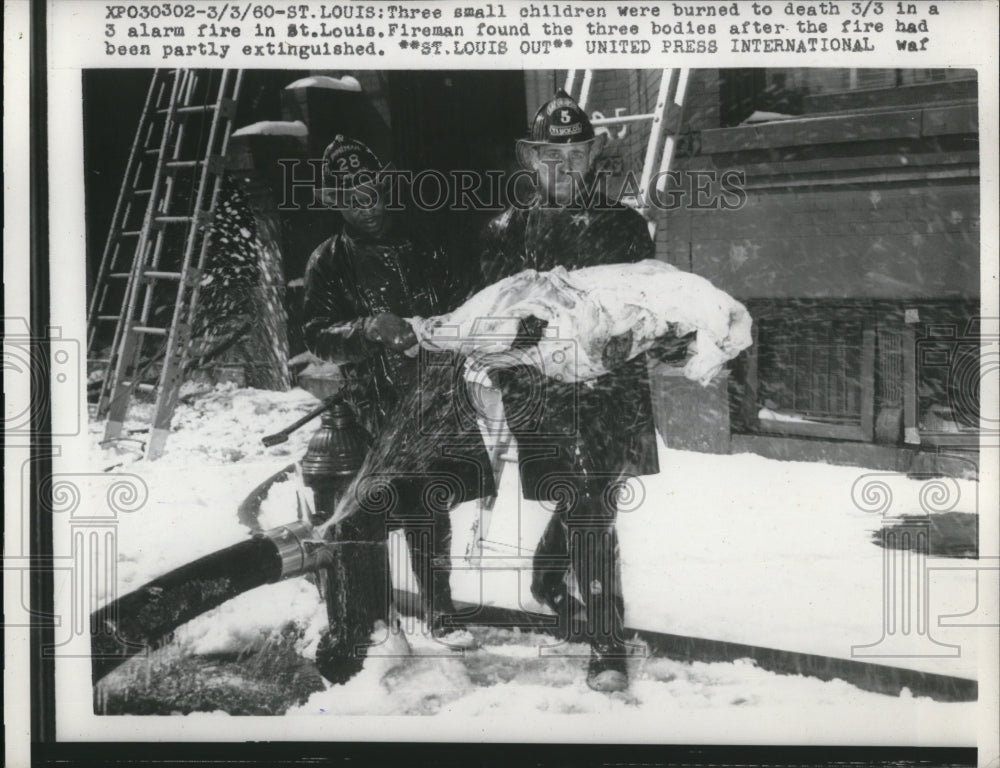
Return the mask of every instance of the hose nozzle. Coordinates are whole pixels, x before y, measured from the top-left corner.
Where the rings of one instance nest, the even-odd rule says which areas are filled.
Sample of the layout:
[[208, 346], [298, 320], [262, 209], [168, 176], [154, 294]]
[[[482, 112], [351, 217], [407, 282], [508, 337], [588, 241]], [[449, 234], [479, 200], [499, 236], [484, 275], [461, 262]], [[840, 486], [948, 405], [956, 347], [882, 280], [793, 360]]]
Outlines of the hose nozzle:
[[312, 526], [304, 521], [296, 521], [261, 532], [255, 535], [271, 540], [277, 550], [281, 565], [281, 571], [277, 581], [283, 580], [318, 570], [331, 562], [330, 544], [317, 538]]

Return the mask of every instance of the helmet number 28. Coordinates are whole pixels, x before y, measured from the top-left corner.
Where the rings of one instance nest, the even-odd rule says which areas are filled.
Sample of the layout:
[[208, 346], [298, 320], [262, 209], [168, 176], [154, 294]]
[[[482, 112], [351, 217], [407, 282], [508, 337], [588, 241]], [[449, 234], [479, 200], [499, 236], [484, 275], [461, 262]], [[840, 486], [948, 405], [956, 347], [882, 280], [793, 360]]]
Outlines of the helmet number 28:
[[355, 169], [359, 168], [361, 164], [360, 158], [357, 154], [353, 153], [346, 157], [341, 157], [338, 162], [338, 171], [346, 171], [349, 169]]

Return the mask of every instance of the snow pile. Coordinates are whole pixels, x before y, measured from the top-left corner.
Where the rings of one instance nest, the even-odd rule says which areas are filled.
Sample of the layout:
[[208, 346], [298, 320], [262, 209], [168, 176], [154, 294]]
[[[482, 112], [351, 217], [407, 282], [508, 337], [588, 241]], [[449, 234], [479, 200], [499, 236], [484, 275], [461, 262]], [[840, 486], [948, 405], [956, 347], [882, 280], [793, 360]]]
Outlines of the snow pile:
[[[288, 442], [269, 448], [262, 447], [261, 437], [285, 427], [318, 404], [316, 398], [301, 389], [281, 392], [237, 388], [223, 383], [208, 392], [190, 397], [178, 406], [164, 456], [155, 462], [141, 461], [141, 444], [131, 441], [99, 447], [104, 424], [92, 424], [89, 431], [94, 444], [93, 461], [99, 467], [120, 463], [115, 473], [97, 474], [90, 485], [87, 503], [93, 508], [104, 507], [108, 483], [117, 478], [139, 476], [147, 499], [136, 512], [117, 516], [117, 590], [98, 595], [97, 606], [134, 590], [157, 577], [198, 558], [247, 539], [250, 531], [238, 521], [237, 507], [256, 485], [303, 455], [318, 420], [291, 435]], [[258, 649], [273, 635], [293, 625], [299, 636], [297, 647], [306, 658], [313, 657], [321, 629], [326, 627], [326, 612], [315, 585], [302, 579], [258, 587], [193, 620], [176, 631], [174, 642], [190, 653], [236, 653]], [[295, 484], [286, 482], [275, 485], [261, 506], [260, 523], [265, 529], [296, 519]]]
[[[90, 424], [89, 433], [93, 447], [91, 457], [94, 473], [86, 491], [86, 504], [92, 509], [106, 509], [107, 486], [118, 478], [142, 485], [138, 510], [117, 516], [118, 566], [118, 595], [128, 592], [180, 565], [245, 539], [249, 532], [237, 519], [237, 507], [255, 486], [304, 454], [313, 430], [308, 425], [291, 435], [288, 442], [269, 448], [262, 447], [261, 438], [286, 426], [319, 404], [313, 396], [299, 389], [284, 393], [240, 388], [222, 383], [206, 393], [185, 395], [176, 410], [165, 454], [155, 462], [142, 461], [144, 431], [127, 440], [100, 446], [104, 424]], [[293, 520], [296, 515], [295, 491], [291, 482], [276, 485], [262, 505], [260, 519], [264, 528]], [[139, 428], [140, 422], [126, 422], [126, 427]], [[114, 472], [100, 472], [111, 465]]]
[[[480, 291], [452, 313], [428, 319], [415, 318], [410, 322], [421, 345], [432, 350], [459, 350], [476, 358], [499, 355], [485, 362], [498, 365], [532, 364], [550, 377], [566, 381], [588, 380], [608, 372], [601, 358], [610, 339], [631, 332], [631, 345], [624, 357], [628, 360], [650, 349], [660, 337], [674, 333], [680, 337], [696, 331], [692, 352], [684, 367], [685, 376], [706, 385], [727, 362], [752, 343], [751, 318], [744, 306], [703, 278], [651, 258], [634, 264], [603, 265], [568, 271], [561, 266], [545, 273], [529, 269], [504, 279]], [[548, 322], [549, 335], [542, 344], [516, 355], [508, 353], [522, 319], [532, 316]]]
[[232, 133], [232, 138], [254, 135], [283, 135], [297, 137], [307, 137], [309, 128], [301, 121], [260, 121], [238, 129]]
[[[619, 525], [628, 625], [673, 633], [846, 657], [852, 645], [879, 639], [884, 551], [869, 541], [884, 519], [860, 484], [866, 479], [884, 483], [894, 512], [919, 511], [927, 496], [926, 482], [899, 475], [819, 464], [776, 461], [753, 455], [706, 455], [660, 447], [661, 474], [641, 479], [643, 504], [620, 512]], [[418, 622], [410, 622], [408, 634], [414, 657], [373, 654], [355, 679], [313, 695], [295, 714], [432, 714], [517, 716], [569, 713], [669, 713], [671, 729], [711, 722], [719, 734], [740, 716], [761, 723], [797, 711], [800, 724], [823, 731], [831, 722], [856, 724], [883, 739], [911, 741], [916, 723], [975, 723], [975, 704], [950, 704], [864, 692], [844, 682], [771, 674], [748, 662], [689, 664], [637, 655], [629, 661], [632, 686], [627, 694], [608, 696], [590, 691], [584, 683], [587, 648], [564, 644], [553, 657], [554, 638], [513, 629], [474, 628], [483, 648], [461, 656], [423, 636]], [[129, 447], [98, 447], [102, 425], [91, 425], [96, 466], [119, 460], [146, 485], [146, 504], [118, 520], [117, 594], [123, 594], [180, 565], [246, 538], [248, 531], [237, 521], [236, 507], [255, 485], [303, 454], [313, 429], [303, 427], [284, 445], [264, 450], [259, 437], [285, 426], [314, 406], [317, 400], [303, 391], [279, 393], [222, 386], [179, 407], [165, 456], [157, 462], [132, 461]], [[186, 655], [252, 652], [280, 634], [294, 637], [299, 656], [310, 660], [326, 623], [325, 607], [313, 582], [300, 578], [255, 589], [186, 624], [176, 632], [172, 648]], [[516, 498], [516, 472], [505, 472], [489, 538], [527, 546], [511, 571], [473, 569], [464, 557], [478, 507], [468, 503], [454, 511], [453, 582], [456, 599], [494, 605], [533, 606], [527, 587], [530, 550], [547, 517], [541, 506]], [[975, 589], [975, 573], [942, 572], [932, 581], [929, 599], [930, 616], [967, 611]], [[938, 642], [962, 643], [962, 657], [908, 660], [916, 668], [975, 677], [976, 647], [960, 629], [936, 626], [932, 630]], [[293, 483], [275, 484], [262, 507], [261, 525], [271, 527], [296, 518]], [[974, 510], [977, 483], [934, 479], [947, 487], [949, 509]], [[87, 503], [103, 505], [106, 490], [95, 482]], [[941, 578], [972, 578], [967, 589], [941, 583]], [[106, 482], [124, 474], [102, 473], [96, 477]], [[896, 658], [882, 661], [900, 666], [908, 661]], [[969, 735], [941, 733], [952, 741]]]
[[[927, 513], [927, 497], [941, 489], [957, 509], [976, 511], [978, 488], [974, 481], [945, 478], [911, 479], [903, 474], [813, 463], [776, 461], [752, 454], [717, 456], [660, 449], [660, 475], [641, 478], [647, 503], [619, 516], [624, 586], [630, 620], [650, 629], [850, 659], [853, 646], [877, 642], [882, 635], [886, 551], [870, 543], [889, 516]], [[976, 575], [955, 566], [928, 573], [925, 596], [931, 627], [927, 643], [911, 658], [874, 656], [860, 660], [970, 678], [977, 678], [977, 637], [963, 628], [937, 626], [937, 616], [963, 613], [975, 604]], [[935, 645], [939, 642], [961, 646], [960, 654]], [[930, 560], [928, 568], [956, 562]], [[663, 589], [646, 589], [649, 584], [670, 586]]]
[[263, 436], [279, 431], [316, 406], [319, 402], [314, 396], [300, 389], [278, 392], [238, 387], [231, 383], [216, 385], [212, 390], [194, 397], [178, 406], [172, 422], [172, 430], [164, 456], [156, 462], [154, 466], [189, 467], [206, 463], [227, 464], [231, 462], [279, 457], [299, 458], [304, 452], [310, 437], [318, 422], [294, 432], [289, 442], [265, 449], [260, 440]]
[[758, 419], [807, 424], [821, 424], [824, 423], [808, 419], [799, 414], [793, 413], [787, 413], [764, 407], [759, 410], [757, 415]]
[[354, 92], [360, 92], [362, 89], [359, 81], [355, 78], [349, 75], [338, 78], [320, 75], [316, 75], [297, 80], [285, 87], [286, 90], [293, 90], [309, 88], [317, 88], [321, 89]]
[[588, 649], [576, 643], [553, 648], [553, 638], [509, 629], [490, 628], [475, 630], [482, 647], [462, 654], [449, 654], [421, 634], [408, 634], [414, 656], [369, 658], [361, 672], [343, 686], [332, 686], [311, 696], [302, 706], [290, 709], [288, 715], [400, 715], [515, 716], [582, 714], [619, 714], [629, 718], [641, 711], [674, 718], [694, 713], [698, 717], [709, 717], [718, 735], [723, 734], [732, 718], [767, 717], [768, 711], [792, 710], [816, 723], [857, 709], [890, 725], [906, 716], [921, 719], [952, 708], [974, 711], [975, 704], [943, 705], [926, 699], [898, 698], [862, 691], [839, 679], [827, 682], [800, 676], [781, 676], [759, 669], [749, 659], [728, 663], [687, 663], [648, 656], [640, 646], [628, 662], [631, 684], [629, 691], [608, 695], [589, 690], [583, 677]]

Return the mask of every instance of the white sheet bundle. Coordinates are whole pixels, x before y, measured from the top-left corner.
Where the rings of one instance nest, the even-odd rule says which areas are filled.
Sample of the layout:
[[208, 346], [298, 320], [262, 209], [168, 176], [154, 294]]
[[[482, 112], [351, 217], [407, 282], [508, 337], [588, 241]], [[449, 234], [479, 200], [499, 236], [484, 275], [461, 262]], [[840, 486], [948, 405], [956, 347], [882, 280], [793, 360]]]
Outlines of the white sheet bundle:
[[[456, 350], [488, 366], [533, 365], [552, 378], [565, 381], [586, 381], [608, 372], [602, 362], [602, 352], [610, 339], [632, 331], [629, 359], [650, 349], [660, 337], [672, 332], [680, 336], [696, 331], [683, 372], [686, 377], [706, 385], [721, 369], [725, 363], [751, 344], [752, 319], [743, 305], [705, 279], [654, 259], [636, 263], [605, 265], [569, 271], [561, 267], [545, 272], [527, 270], [488, 286], [451, 313], [431, 318], [412, 318], [410, 322], [421, 346], [434, 351]], [[526, 349], [510, 349], [521, 319], [533, 316], [549, 322], [542, 342]]]

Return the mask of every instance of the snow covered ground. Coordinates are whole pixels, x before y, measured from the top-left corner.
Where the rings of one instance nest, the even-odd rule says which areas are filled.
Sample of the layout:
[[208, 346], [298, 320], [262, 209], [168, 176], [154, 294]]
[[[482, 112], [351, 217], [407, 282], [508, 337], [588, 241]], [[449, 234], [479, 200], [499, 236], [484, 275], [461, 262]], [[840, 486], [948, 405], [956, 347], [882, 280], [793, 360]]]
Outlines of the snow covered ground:
[[[923, 482], [854, 468], [775, 461], [752, 455], [713, 456], [661, 448], [661, 475], [642, 479], [641, 502], [620, 515], [627, 623], [647, 629], [850, 658], [852, 645], [873, 644], [882, 634], [883, 565], [885, 552], [870, 541], [883, 519], [872, 507], [871, 491], [861, 496], [865, 480], [881, 480], [894, 502], [889, 514], [918, 512]], [[696, 723], [712, 723], [719, 731], [796, 712], [798, 733], [830, 734], [832, 741], [867, 734], [884, 743], [975, 743], [975, 704], [946, 704], [908, 695], [893, 697], [862, 691], [847, 683], [765, 672], [749, 661], [691, 664], [643, 656], [640, 648], [631, 660], [632, 686], [627, 694], [609, 696], [589, 691], [584, 682], [586, 647], [568, 646], [566, 656], [545, 655], [538, 649], [553, 639], [511, 629], [476, 629], [483, 648], [463, 655], [447, 654], [412, 627], [413, 658], [373, 657], [350, 683], [312, 693], [288, 714], [441, 714], [527, 717], [552, 713], [663, 714], [662, 728], [650, 738], [681, 741]], [[178, 407], [165, 456], [155, 463], [139, 461], [135, 444], [98, 447], [103, 425], [91, 424], [94, 470], [139, 475], [149, 490], [144, 506], [119, 520], [117, 592], [122, 594], [177, 566], [246, 537], [235, 508], [255, 485], [303, 454], [312, 430], [306, 426], [284, 445], [263, 449], [260, 438], [285, 426], [317, 402], [305, 392], [275, 393], [221, 386]], [[188, 623], [177, 632], [171, 650], [183, 654], [241, 654], [265, 646], [276, 634], [294, 627], [295, 651], [309, 660], [326, 621], [324, 606], [310, 581], [297, 579], [256, 589]], [[455, 598], [497, 605], [535, 607], [527, 593], [529, 552], [546, 517], [543, 509], [517, 499], [515, 473], [507, 471], [488, 537], [524, 549], [487, 548], [481, 570], [465, 557], [478, 507], [472, 503], [454, 511]], [[921, 658], [863, 659], [972, 678], [976, 677], [975, 649], [967, 630], [937, 626], [936, 616], [966, 612], [974, 606], [974, 573], [958, 570], [936, 572], [929, 559], [931, 653]], [[262, 507], [261, 523], [266, 527], [295, 519], [293, 484], [277, 484]], [[958, 496], [951, 509], [975, 512], [976, 483], [946, 480], [947, 492]], [[935, 658], [933, 642], [957, 645], [961, 654]], [[88, 503], [103, 504], [104, 485], [96, 481]]]

